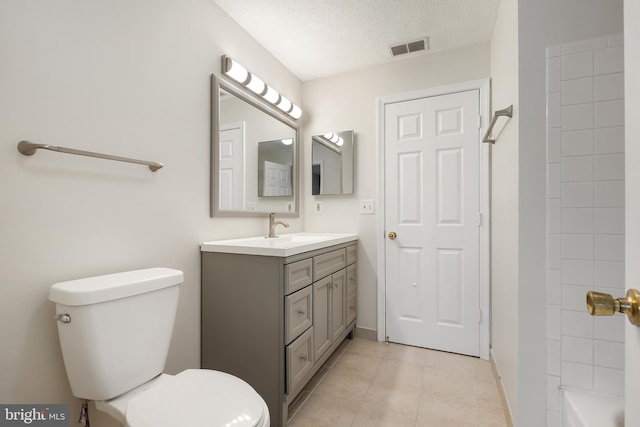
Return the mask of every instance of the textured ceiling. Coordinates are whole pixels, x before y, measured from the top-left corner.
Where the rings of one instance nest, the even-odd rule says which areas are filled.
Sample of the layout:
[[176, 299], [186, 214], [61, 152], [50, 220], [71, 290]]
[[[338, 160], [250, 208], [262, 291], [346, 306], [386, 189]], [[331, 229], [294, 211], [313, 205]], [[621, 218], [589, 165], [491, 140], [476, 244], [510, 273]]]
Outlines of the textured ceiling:
[[500, 0], [213, 0], [299, 78], [306, 81], [400, 59], [391, 57], [389, 46], [405, 42], [429, 36], [430, 53], [487, 41], [491, 38]]

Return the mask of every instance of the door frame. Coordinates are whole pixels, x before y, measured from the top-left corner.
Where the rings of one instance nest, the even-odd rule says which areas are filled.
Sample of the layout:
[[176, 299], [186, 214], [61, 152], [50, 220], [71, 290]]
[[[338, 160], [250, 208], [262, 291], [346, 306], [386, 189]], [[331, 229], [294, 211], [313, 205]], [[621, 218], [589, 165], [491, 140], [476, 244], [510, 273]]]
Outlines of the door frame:
[[481, 119], [478, 134], [478, 142], [481, 146], [479, 155], [480, 195], [480, 206], [481, 222], [479, 229], [479, 239], [480, 267], [479, 271], [480, 319], [479, 341], [480, 358], [489, 360], [490, 338], [490, 144], [482, 144], [482, 138], [490, 121], [490, 79], [481, 79], [432, 88], [387, 96], [378, 99], [377, 125], [378, 155], [378, 198], [380, 205], [380, 212], [377, 225], [377, 281], [378, 285], [377, 294], [377, 341], [386, 341], [386, 307], [385, 220], [385, 208], [386, 204], [385, 185], [385, 107], [389, 104], [473, 90], [479, 90], [479, 107]]

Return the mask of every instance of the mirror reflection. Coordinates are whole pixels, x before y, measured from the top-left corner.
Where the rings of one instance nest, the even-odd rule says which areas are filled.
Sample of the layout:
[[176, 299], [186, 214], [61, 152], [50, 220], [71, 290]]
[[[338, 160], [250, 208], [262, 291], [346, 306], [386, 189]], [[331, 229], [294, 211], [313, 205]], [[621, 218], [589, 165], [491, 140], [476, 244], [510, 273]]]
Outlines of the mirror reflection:
[[312, 195], [349, 194], [354, 193], [354, 131], [331, 132], [312, 136]]
[[264, 197], [291, 196], [293, 191], [292, 186], [293, 138], [278, 139], [280, 140], [258, 142], [258, 197]]
[[297, 182], [296, 147], [298, 139], [298, 128], [294, 123], [280, 117], [268, 108], [224, 82], [214, 77], [212, 100], [212, 149], [213, 159], [212, 182], [212, 215], [237, 216], [263, 215], [270, 212], [294, 214], [297, 210], [296, 191]]

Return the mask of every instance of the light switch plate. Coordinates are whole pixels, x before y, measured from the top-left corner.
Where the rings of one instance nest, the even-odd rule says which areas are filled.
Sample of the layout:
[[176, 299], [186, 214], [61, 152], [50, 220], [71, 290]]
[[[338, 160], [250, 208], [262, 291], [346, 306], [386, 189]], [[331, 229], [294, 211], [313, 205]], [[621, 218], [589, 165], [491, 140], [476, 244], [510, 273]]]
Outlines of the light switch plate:
[[315, 201], [314, 204], [314, 212], [317, 214], [322, 214], [323, 211], [322, 206], [322, 202], [318, 201]]
[[368, 199], [364, 200], [360, 200], [360, 214], [374, 214], [375, 212], [375, 201], [372, 199]]

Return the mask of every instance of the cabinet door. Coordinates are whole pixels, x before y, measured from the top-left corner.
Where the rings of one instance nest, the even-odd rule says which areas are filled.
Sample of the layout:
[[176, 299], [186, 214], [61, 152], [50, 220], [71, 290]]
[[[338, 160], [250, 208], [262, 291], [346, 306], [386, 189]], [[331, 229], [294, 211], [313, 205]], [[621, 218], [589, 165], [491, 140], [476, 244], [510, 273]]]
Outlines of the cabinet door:
[[346, 328], [346, 306], [345, 302], [346, 298], [346, 269], [343, 269], [332, 275], [331, 309], [331, 325], [332, 341], [338, 339], [340, 334], [344, 332]]
[[347, 258], [347, 265], [354, 264], [357, 260], [357, 245], [353, 245], [346, 248]]
[[310, 286], [305, 288], [285, 297], [285, 343], [288, 344], [309, 328], [312, 324], [312, 291]]
[[316, 360], [330, 347], [332, 338], [331, 331], [331, 303], [332, 288], [333, 284], [330, 275], [318, 281], [313, 284], [313, 314], [314, 336], [314, 352]]
[[352, 264], [347, 267], [347, 285], [346, 295], [348, 296], [356, 292], [357, 288], [357, 264]]
[[301, 385], [301, 381], [313, 367], [314, 360], [312, 347], [313, 335], [313, 328], [310, 328], [286, 348], [287, 393], [291, 393]]
[[351, 324], [355, 320], [357, 316], [357, 306], [356, 293], [351, 293], [353, 294], [348, 295], [346, 301], [346, 306], [347, 316], [346, 321], [347, 325]]

